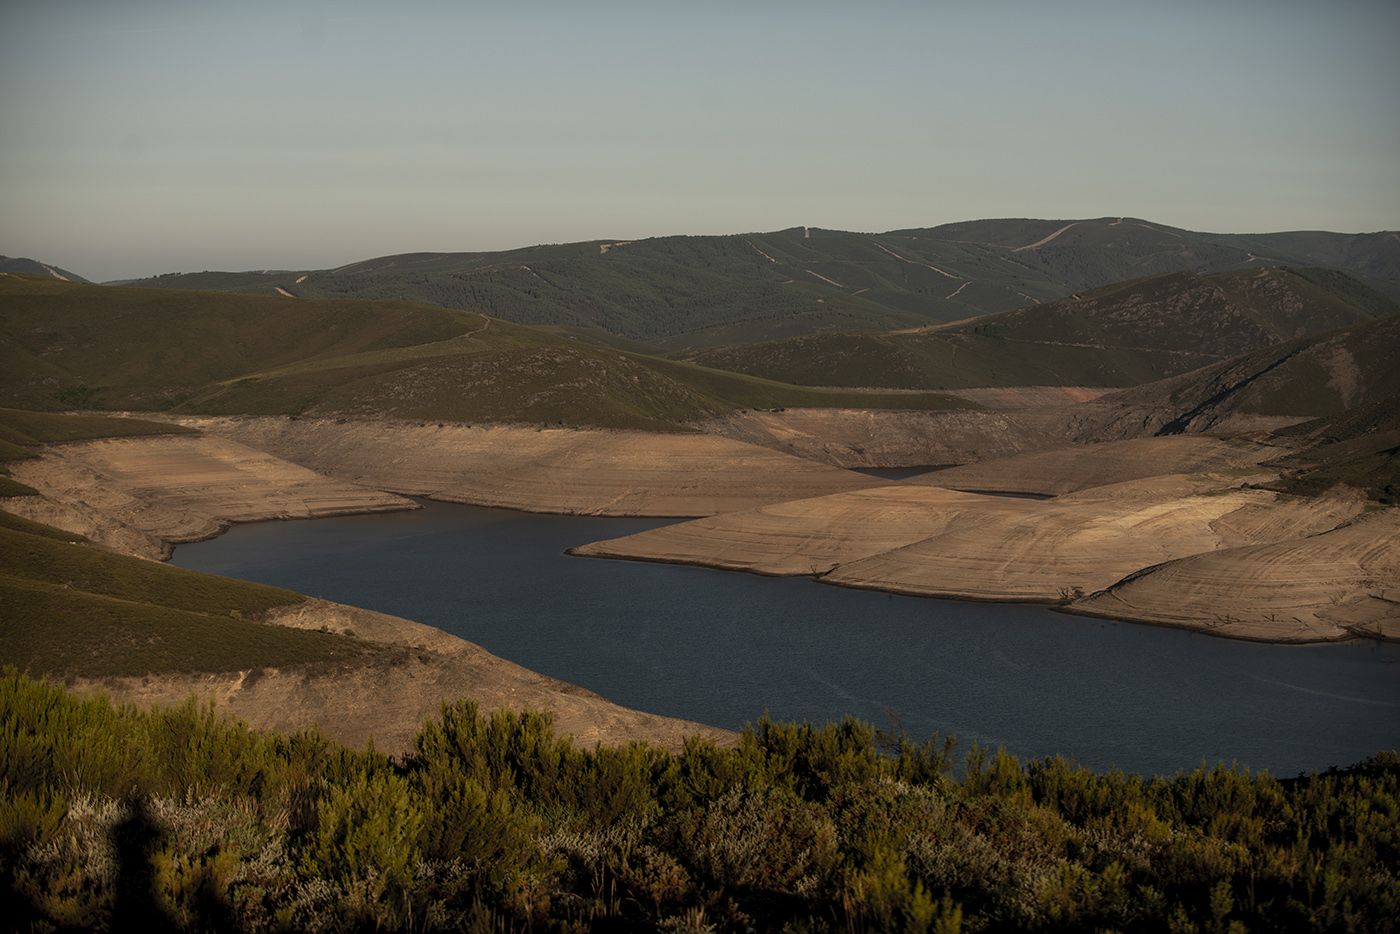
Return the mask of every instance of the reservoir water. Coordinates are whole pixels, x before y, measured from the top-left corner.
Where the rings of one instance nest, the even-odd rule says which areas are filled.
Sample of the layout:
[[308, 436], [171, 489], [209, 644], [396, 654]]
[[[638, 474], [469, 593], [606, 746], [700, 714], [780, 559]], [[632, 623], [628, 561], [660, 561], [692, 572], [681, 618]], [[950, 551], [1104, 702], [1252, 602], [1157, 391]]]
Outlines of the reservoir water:
[[735, 729], [762, 716], [821, 722], [851, 715], [924, 738], [935, 732], [1004, 747], [1023, 758], [1062, 753], [1090, 767], [1164, 774], [1224, 760], [1284, 775], [1354, 762], [1380, 750], [1400, 747], [1400, 645], [1369, 642], [1312, 646], [1255, 645], [1170, 629], [1068, 616], [1042, 607], [943, 601], [844, 589], [805, 579], [780, 579], [684, 566], [570, 557], [562, 553], [570, 546], [653, 528], [672, 520], [565, 517], [430, 502], [416, 512], [236, 526], [220, 538], [177, 548], [175, 565], [270, 584], [427, 623], [467, 639], [526, 667], [585, 686], [623, 705]]

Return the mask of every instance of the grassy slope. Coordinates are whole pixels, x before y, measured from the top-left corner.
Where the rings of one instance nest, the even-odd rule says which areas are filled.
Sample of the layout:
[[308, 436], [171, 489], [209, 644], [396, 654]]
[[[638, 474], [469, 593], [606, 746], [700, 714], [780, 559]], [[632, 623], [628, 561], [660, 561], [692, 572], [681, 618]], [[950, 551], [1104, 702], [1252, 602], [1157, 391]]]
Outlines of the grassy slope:
[[[37, 408], [96, 404], [109, 408], [163, 409], [179, 403], [198, 385], [246, 372], [258, 360], [260, 368], [378, 348], [403, 346], [448, 338], [469, 328], [476, 318], [398, 303], [327, 302], [295, 307], [289, 299], [72, 285], [55, 281], [10, 277], [0, 280], [0, 312], [4, 337], [0, 347], [0, 387], [7, 402]], [[99, 396], [88, 392], [100, 386]]]
[[66, 280], [80, 283], [89, 281], [68, 270], [26, 258], [0, 256], [0, 273], [15, 273], [56, 279], [58, 275], [63, 276]]
[[1265, 269], [1207, 276], [1176, 273], [1116, 284], [1044, 305], [1025, 308], [927, 332], [868, 334], [829, 334], [706, 352], [696, 359], [707, 364], [807, 384], [933, 389], [997, 385], [1134, 385], [1182, 372], [1303, 335], [1327, 331], [1398, 311], [1395, 303], [1342, 274], [1328, 270]]
[[265, 666], [284, 666], [363, 659], [378, 651], [375, 647], [341, 636], [256, 623], [257, 616], [273, 608], [298, 603], [305, 598], [289, 591], [197, 573], [107, 552], [76, 536], [0, 512], [0, 660], [35, 673], [92, 676], [199, 671], [233, 671]]
[[30, 279], [0, 279], [0, 349], [10, 364], [0, 375], [0, 399], [40, 407], [59, 407], [80, 392], [87, 407], [158, 409], [229, 414], [312, 413], [477, 421], [516, 421], [611, 427], [672, 428], [697, 418], [747, 407], [858, 405], [915, 408], [964, 407], [964, 402], [933, 394], [873, 395], [812, 390], [631, 352], [468, 313], [395, 302], [308, 301], [214, 293], [65, 285]]
[[999, 312], [1123, 280], [1176, 271], [1206, 273], [1276, 264], [1340, 267], [1400, 299], [1400, 242], [1392, 234], [1346, 235], [1318, 232], [1254, 235], [1202, 234], [1134, 219], [1083, 219], [1041, 247], [1023, 250], [1071, 221], [997, 220], [870, 234], [800, 228], [746, 235], [654, 238], [603, 248], [607, 241], [541, 246], [491, 253], [440, 253], [387, 256], [322, 271], [175, 274], [141, 282], [154, 287], [207, 288], [273, 295], [278, 286], [300, 296], [405, 299], [484, 311], [517, 322], [595, 328], [678, 352], [832, 331], [887, 330]]

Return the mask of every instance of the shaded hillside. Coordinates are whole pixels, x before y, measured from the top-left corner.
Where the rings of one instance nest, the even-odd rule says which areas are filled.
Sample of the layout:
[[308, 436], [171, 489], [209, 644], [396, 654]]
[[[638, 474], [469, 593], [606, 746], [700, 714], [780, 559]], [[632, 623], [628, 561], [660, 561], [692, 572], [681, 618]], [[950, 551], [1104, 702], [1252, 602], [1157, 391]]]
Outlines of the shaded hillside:
[[1391, 300], [1333, 269], [1271, 269], [1202, 275], [1173, 273], [1112, 285], [1047, 304], [980, 318], [965, 324], [876, 334], [828, 334], [708, 351], [694, 357], [704, 364], [801, 384], [926, 389], [1027, 385], [1126, 386], [1184, 372], [1294, 338], [1355, 324], [1400, 310]]
[[1269, 265], [1320, 266], [1341, 269], [1396, 299], [1400, 299], [1400, 233], [1389, 231], [1354, 234], [1319, 231], [1298, 231], [1252, 234], [1222, 234], [1187, 230], [1130, 217], [1070, 221], [1014, 219], [972, 221], [898, 232], [923, 239], [969, 241], [1000, 247], [1075, 288], [1090, 288], [1110, 282], [1173, 271], [1214, 272]]
[[1275, 433], [1277, 439], [1304, 446], [1299, 453], [1273, 463], [1286, 471], [1278, 488], [1311, 495], [1341, 483], [1362, 489], [1381, 502], [1400, 505], [1400, 399], [1388, 398], [1357, 408], [1336, 416], [1319, 418]]
[[88, 281], [81, 276], [59, 267], [49, 265], [32, 259], [0, 256], [0, 273], [11, 273], [52, 278], [57, 280], [84, 283]]
[[1151, 433], [1164, 434], [1243, 427], [1251, 422], [1278, 427], [1281, 422], [1336, 417], [1375, 405], [1377, 413], [1386, 405], [1400, 400], [1400, 318], [1389, 317], [1322, 335], [1299, 339], [1166, 380], [1101, 397], [1098, 404], [1133, 412]]
[[470, 313], [405, 303], [346, 300], [307, 301], [218, 293], [75, 285], [13, 276], [0, 281], [0, 402], [34, 408], [80, 407], [236, 414], [345, 414], [468, 421], [510, 421], [610, 427], [669, 428], [738, 408], [851, 405], [904, 408], [961, 408], [972, 404], [933, 394], [872, 394], [808, 389], [615, 349]]
[[256, 667], [365, 662], [383, 650], [354, 638], [260, 623], [257, 618], [273, 609], [299, 603], [306, 598], [288, 591], [180, 569], [102, 550], [76, 535], [0, 511], [0, 658], [34, 674], [83, 676], [241, 670]]
[[594, 328], [675, 351], [772, 340], [827, 331], [886, 330], [952, 321], [1058, 299], [1076, 291], [1166, 272], [1208, 273], [1266, 265], [1331, 266], [1352, 272], [1368, 283], [1400, 297], [1400, 237], [1392, 233], [1352, 235], [1319, 232], [1249, 235], [1198, 234], [1134, 219], [1103, 218], [1077, 221], [995, 220], [874, 234], [804, 228], [740, 235], [655, 238], [635, 241], [594, 241], [482, 253], [423, 253], [381, 257], [323, 271], [173, 274], [140, 282], [153, 287], [209, 288], [274, 295], [279, 289], [297, 296], [403, 299], [478, 310], [517, 322]]

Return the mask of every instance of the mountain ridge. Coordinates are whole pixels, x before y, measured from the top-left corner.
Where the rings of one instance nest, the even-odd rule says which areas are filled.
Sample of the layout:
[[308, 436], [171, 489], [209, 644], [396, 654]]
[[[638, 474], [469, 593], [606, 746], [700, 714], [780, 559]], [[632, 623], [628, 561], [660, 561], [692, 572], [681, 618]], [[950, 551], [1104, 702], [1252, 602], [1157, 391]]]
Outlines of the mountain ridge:
[[177, 273], [120, 283], [153, 287], [190, 287], [307, 297], [392, 298], [477, 310], [520, 323], [592, 327], [676, 353], [837, 330], [888, 329], [936, 324], [1056, 300], [1081, 290], [1158, 273], [1188, 271], [1206, 274], [1257, 265], [1323, 266], [1339, 268], [1393, 298], [1400, 298], [1400, 236], [1390, 231], [1362, 234], [1298, 231], [1257, 234], [1204, 234], [1129, 217], [1071, 220], [985, 220], [874, 233], [795, 227], [777, 231], [546, 244], [500, 251], [408, 253], [367, 258], [325, 270]]

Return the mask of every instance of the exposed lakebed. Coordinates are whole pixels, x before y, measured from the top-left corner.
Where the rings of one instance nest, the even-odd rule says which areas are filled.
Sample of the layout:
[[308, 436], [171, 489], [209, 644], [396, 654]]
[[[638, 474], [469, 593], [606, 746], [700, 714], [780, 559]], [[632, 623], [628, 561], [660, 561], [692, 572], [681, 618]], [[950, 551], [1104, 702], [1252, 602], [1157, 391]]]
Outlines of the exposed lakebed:
[[930, 600], [686, 566], [568, 557], [565, 548], [656, 527], [670, 520], [554, 516], [430, 502], [416, 512], [236, 526], [218, 539], [178, 547], [173, 564], [261, 582], [434, 625], [532, 669], [585, 686], [623, 705], [734, 729], [767, 713], [778, 719], [826, 721], [851, 714], [887, 728], [893, 722], [920, 739], [936, 731], [1034, 756], [1062, 753], [1094, 768], [1164, 773], [1223, 760], [1286, 774], [1348, 763], [1400, 743], [1400, 644], [1280, 646], [1238, 642], [1169, 629], [1068, 616], [1043, 607]]

